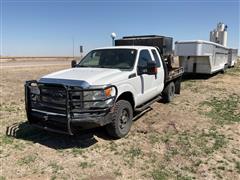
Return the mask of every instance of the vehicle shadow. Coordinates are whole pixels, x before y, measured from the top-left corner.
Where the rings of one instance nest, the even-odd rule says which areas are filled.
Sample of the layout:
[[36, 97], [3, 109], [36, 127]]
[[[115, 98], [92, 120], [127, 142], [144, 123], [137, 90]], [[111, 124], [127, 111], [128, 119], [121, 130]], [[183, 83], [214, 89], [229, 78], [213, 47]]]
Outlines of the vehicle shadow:
[[23, 122], [21, 123], [16, 123], [12, 125], [7, 127], [6, 131], [6, 135], [9, 136], [13, 137], [17, 139], [20, 139], [33, 142], [34, 143], [38, 143], [53, 149], [57, 149], [80, 148], [87, 148], [97, 143], [99, 141], [94, 137], [98, 137], [101, 138], [105, 140], [112, 140], [111, 138], [107, 136], [106, 131], [105, 133], [104, 128], [97, 128], [88, 130], [84, 130], [73, 136], [68, 135], [49, 132], [32, 126], [27, 122]]
[[212, 78], [212, 77], [217, 75], [219, 73], [216, 73], [212, 74], [184, 74], [182, 78], [182, 81], [197, 80], [206, 80]]
[[[31, 126], [27, 121], [19, 123], [15, 123], [11, 125], [6, 128], [6, 135], [14, 138], [41, 144], [50, 148], [58, 150], [62, 149], [75, 148], [82, 148], [82, 149], [90, 147], [95, 144], [99, 142], [98, 141], [96, 137], [109, 141], [115, 140], [116, 139], [110, 137], [106, 132], [104, 128], [105, 127], [101, 127], [87, 130], [82, 130], [80, 131], [76, 134], [72, 136], [64, 134], [55, 133], [43, 130], [32, 126]], [[144, 111], [143, 112], [136, 115], [133, 120], [135, 121], [137, 120], [147, 112], [151, 110], [151, 108], [149, 108]]]

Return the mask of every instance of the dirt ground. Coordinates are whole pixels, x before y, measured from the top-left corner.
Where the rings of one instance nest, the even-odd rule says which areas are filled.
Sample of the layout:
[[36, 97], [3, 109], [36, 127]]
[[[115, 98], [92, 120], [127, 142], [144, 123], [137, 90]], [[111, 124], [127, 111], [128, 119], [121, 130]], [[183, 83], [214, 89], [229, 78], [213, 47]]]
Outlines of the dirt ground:
[[33, 128], [27, 124], [24, 106], [24, 81], [32, 79], [37, 79], [45, 74], [69, 67], [70, 62], [65, 64], [42, 66], [27, 66], [1, 67], [1, 100], [0, 155], [1, 165], [0, 180], [9, 179], [64, 179], [95, 180], [132, 179], [136, 180], [149, 179], [159, 180], [166, 179], [179, 179], [183, 180], [194, 179], [226, 179], [233, 180], [240, 179], [240, 65], [229, 70], [224, 74], [217, 74], [213, 76], [206, 76], [186, 78], [183, 81], [181, 95], [177, 95], [172, 103], [166, 104], [160, 102], [154, 103], [145, 114], [135, 121], [128, 136], [119, 140], [113, 140], [108, 137], [103, 128], [85, 131], [76, 136], [60, 135]]

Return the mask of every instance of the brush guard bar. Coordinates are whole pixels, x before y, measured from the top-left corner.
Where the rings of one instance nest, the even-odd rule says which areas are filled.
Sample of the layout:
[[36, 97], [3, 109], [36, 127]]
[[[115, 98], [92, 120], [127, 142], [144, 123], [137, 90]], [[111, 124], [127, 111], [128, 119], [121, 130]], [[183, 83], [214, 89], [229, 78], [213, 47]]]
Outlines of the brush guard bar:
[[[50, 131], [68, 134], [73, 135], [72, 127], [72, 123], [80, 120], [84, 121], [85, 118], [97, 121], [106, 116], [111, 110], [115, 103], [116, 98], [118, 94], [117, 86], [112, 85], [108, 85], [96, 87], [90, 87], [86, 89], [76, 86], [63, 85], [61, 84], [45, 83], [39, 82], [35, 80], [26, 81], [25, 86], [25, 106], [28, 119], [29, 123], [44, 129]], [[104, 91], [109, 88], [114, 91], [114, 95], [106, 96], [102, 96], [101, 98], [93, 100], [93, 99], [84, 100], [84, 92], [97, 91], [106, 92]], [[105, 103], [106, 107], [92, 107], [90, 106], [85, 108], [85, 103], [98, 103], [100, 102]], [[104, 125], [103, 121], [98, 123], [101, 125]]]

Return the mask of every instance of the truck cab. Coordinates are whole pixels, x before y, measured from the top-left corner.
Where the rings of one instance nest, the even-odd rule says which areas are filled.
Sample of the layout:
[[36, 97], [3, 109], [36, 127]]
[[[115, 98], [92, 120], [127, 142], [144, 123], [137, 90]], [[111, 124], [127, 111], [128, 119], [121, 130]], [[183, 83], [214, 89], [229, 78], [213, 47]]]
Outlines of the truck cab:
[[95, 49], [91, 51], [79, 62], [72, 62], [72, 68], [53, 73], [42, 77], [37, 81], [35, 80], [26, 82], [25, 86], [26, 108], [28, 120], [32, 125], [51, 131], [65, 133], [72, 135], [76, 133], [80, 130], [100, 126], [106, 126], [107, 131], [112, 137], [119, 138], [126, 136], [130, 130], [135, 113], [143, 110], [161, 97], [168, 102], [172, 100], [173, 95], [180, 92], [180, 86], [181, 76], [183, 72], [179, 70], [172, 72], [167, 72], [166, 66], [157, 48], [149, 46], [117, 46], [115, 47], [107, 47]]

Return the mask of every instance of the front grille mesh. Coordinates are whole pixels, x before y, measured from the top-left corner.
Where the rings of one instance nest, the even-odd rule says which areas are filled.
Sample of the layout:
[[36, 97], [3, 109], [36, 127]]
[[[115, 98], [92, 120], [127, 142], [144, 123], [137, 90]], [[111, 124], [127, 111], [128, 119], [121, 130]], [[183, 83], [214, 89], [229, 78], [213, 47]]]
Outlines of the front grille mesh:
[[101, 99], [94, 100], [90, 99], [83, 99], [85, 92], [90, 91], [103, 91], [107, 88], [114, 88], [117, 95], [117, 90], [115, 86], [110, 86], [105, 88], [85, 89], [80, 88], [82, 87], [70, 86], [66, 86], [59, 84], [53, 84], [39, 83], [36, 81], [29, 81], [26, 85], [26, 105], [27, 110], [48, 114], [54, 114], [58, 113], [58, 115], [64, 116], [68, 119], [71, 118], [75, 118], [83, 114], [96, 113], [100, 113], [108, 111], [110, 107], [106, 105], [106, 107], [94, 107], [97, 103], [101, 105], [101, 102], [105, 102], [112, 98], [113, 103], [116, 97], [117, 96], [113, 96]]
[[55, 86], [39, 85], [40, 94], [38, 96], [35, 100], [36, 101], [32, 101], [32, 108], [35, 109], [50, 112], [62, 114], [66, 114], [66, 107], [67, 93], [64, 87], [60, 86]]

